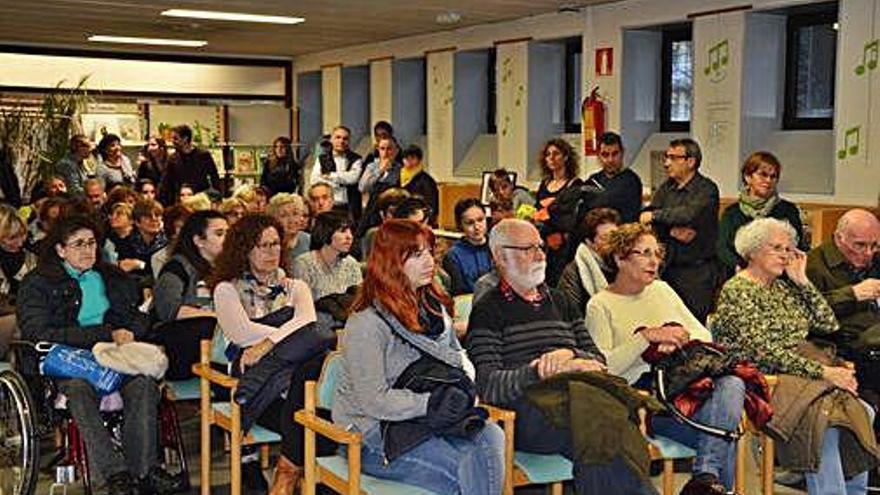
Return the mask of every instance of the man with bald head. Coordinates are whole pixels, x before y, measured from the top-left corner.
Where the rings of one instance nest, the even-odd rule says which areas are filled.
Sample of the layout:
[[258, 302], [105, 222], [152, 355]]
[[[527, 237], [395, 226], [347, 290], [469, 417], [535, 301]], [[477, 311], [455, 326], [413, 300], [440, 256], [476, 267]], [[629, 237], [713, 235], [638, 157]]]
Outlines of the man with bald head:
[[880, 300], [880, 221], [875, 214], [863, 209], [854, 209], [845, 213], [840, 219], [832, 238], [810, 252], [808, 256], [807, 276], [823, 294], [833, 309], [840, 323], [841, 329], [836, 344], [845, 357], [855, 359], [861, 351], [869, 347], [880, 348], [880, 311], [878, 307]]

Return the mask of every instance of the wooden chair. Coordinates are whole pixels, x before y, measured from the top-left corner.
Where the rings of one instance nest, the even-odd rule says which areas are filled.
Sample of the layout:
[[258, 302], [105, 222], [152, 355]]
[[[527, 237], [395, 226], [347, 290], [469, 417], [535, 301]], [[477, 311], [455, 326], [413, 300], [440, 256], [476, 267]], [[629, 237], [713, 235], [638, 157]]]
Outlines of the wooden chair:
[[[260, 455], [263, 469], [268, 468], [269, 444], [280, 442], [280, 436], [276, 433], [256, 425], [243, 437], [241, 429], [241, 411], [237, 403], [233, 400], [238, 380], [211, 367], [212, 355], [212, 341], [202, 340], [200, 344], [200, 362], [193, 365], [193, 372], [200, 380], [201, 447], [200, 452], [201, 469], [200, 476], [200, 495], [210, 495], [211, 491], [210, 475], [211, 471], [211, 426], [216, 425], [228, 433], [230, 440], [230, 473], [231, 495], [241, 495], [241, 447], [245, 445], [260, 445]], [[228, 389], [230, 400], [221, 402], [211, 402], [211, 388], [212, 384]]]
[[[745, 468], [743, 463], [739, 461], [745, 457], [745, 447], [749, 442], [742, 441], [750, 435], [757, 435], [760, 443], [761, 458], [760, 463], [761, 493], [764, 495], [774, 495], [774, 472], [775, 450], [774, 440], [769, 436], [755, 427], [751, 422], [744, 420], [746, 435], [740, 441], [740, 449], [743, 451], [737, 453], [737, 480], [745, 478]], [[770, 391], [771, 396], [778, 382], [778, 377], [774, 375], [765, 375]], [[741, 493], [739, 487], [737, 485], [737, 491]]]
[[[341, 361], [341, 351], [336, 351], [328, 355], [318, 382], [310, 381], [306, 383], [304, 409], [295, 414], [295, 419], [305, 427], [305, 466], [304, 495], [314, 495], [317, 483], [323, 483], [341, 494], [430, 494], [425, 490], [402, 483], [380, 479], [360, 473], [361, 433], [348, 431], [316, 415], [317, 407], [328, 409], [332, 407]], [[515, 412], [491, 406], [483, 405], [488, 410], [490, 420], [499, 423], [505, 434], [505, 457], [507, 465], [504, 491], [505, 495], [513, 495], [515, 487], [537, 484], [549, 485], [552, 495], [562, 495], [565, 482], [573, 479], [571, 461], [561, 455], [544, 455], [514, 450]], [[664, 471], [664, 486], [672, 486], [674, 474], [671, 469], [673, 460], [682, 456], [692, 457], [695, 452], [682, 445], [667, 439], [661, 439], [651, 446], [652, 454], [669, 461], [669, 469]], [[347, 446], [347, 455], [316, 456], [316, 433]], [[671, 487], [664, 495], [672, 495]]]

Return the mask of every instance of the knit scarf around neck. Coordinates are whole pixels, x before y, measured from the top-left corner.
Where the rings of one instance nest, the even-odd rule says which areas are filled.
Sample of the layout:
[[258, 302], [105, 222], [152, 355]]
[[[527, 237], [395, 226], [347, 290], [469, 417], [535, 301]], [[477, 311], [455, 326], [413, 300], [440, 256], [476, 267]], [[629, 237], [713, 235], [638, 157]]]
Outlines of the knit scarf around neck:
[[284, 304], [286, 297], [281, 281], [284, 277], [284, 271], [280, 268], [271, 275], [265, 284], [261, 282], [251, 273], [247, 272], [240, 278], [235, 280], [235, 286], [244, 309], [250, 319], [258, 319], [278, 309]]
[[778, 193], [774, 192], [773, 195], [767, 198], [761, 198], [749, 195], [747, 191], [741, 191], [739, 198], [739, 208], [746, 216], [753, 219], [767, 217], [771, 211], [780, 200]]
[[400, 177], [401, 187], [405, 187], [412, 179], [422, 171], [423, 167], [421, 165], [415, 168], [403, 167], [400, 172]]

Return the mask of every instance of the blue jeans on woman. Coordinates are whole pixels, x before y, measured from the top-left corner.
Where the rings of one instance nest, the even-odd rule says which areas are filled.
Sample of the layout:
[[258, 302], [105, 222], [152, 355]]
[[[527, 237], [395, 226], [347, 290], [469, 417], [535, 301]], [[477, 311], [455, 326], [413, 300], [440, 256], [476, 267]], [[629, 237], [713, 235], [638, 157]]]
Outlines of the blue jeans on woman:
[[397, 481], [421, 487], [441, 495], [501, 495], [503, 488], [505, 463], [504, 454], [504, 433], [495, 423], [488, 423], [473, 439], [449, 437], [432, 437], [386, 465], [380, 429], [378, 425], [364, 433], [361, 459], [363, 472], [375, 477]]
[[[732, 489], [734, 480], [736, 456], [736, 443], [714, 435], [703, 433], [668, 416], [655, 416], [652, 422], [654, 434], [674, 440], [696, 450], [697, 454], [693, 467], [693, 474], [707, 473], [716, 476], [728, 489]], [[742, 416], [745, 393], [745, 385], [740, 378], [733, 376], [725, 376], [714, 380], [714, 389], [710, 397], [706, 399], [692, 418], [698, 422], [726, 430], [731, 431], [736, 429]]]
[[[819, 467], [817, 473], [806, 473], [806, 480], [809, 495], [863, 495], [867, 493], [868, 477], [868, 472], [859, 473], [848, 480], [844, 478], [839, 446], [840, 428], [828, 428], [824, 435]], [[875, 414], [873, 408], [867, 404], [864, 404], [872, 425]]]

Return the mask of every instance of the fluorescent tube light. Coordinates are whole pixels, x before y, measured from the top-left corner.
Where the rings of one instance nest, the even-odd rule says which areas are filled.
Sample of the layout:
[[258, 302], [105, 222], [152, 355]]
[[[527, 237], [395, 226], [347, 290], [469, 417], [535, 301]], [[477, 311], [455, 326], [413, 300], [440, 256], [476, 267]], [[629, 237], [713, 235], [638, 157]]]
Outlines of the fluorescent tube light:
[[282, 24], [286, 24], [290, 25], [302, 23], [306, 20], [300, 17], [284, 16], [262, 15], [239, 13], [210, 11], [179, 9], [169, 9], [160, 13], [164, 16], [191, 18], [215, 20], [265, 23]]
[[131, 37], [103, 35], [90, 35], [87, 39], [92, 42], [120, 43], [129, 44], [140, 44], [166, 46], [199, 47], [207, 46], [208, 42], [201, 40], [193, 40], [173, 39], [151, 38]]

